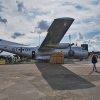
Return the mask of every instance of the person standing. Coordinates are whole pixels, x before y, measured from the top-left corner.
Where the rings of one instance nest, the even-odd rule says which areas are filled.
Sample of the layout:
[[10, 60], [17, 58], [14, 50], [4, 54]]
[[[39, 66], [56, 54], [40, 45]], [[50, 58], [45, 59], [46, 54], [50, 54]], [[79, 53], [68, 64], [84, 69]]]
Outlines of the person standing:
[[9, 65], [11, 62], [11, 57], [9, 57]]
[[5, 60], [5, 64], [7, 64], [7, 62], [8, 58], [6, 56]]
[[92, 61], [93, 65], [93, 72], [95, 68], [95, 71], [97, 71], [96, 65], [97, 61], [97, 59], [93, 53]]

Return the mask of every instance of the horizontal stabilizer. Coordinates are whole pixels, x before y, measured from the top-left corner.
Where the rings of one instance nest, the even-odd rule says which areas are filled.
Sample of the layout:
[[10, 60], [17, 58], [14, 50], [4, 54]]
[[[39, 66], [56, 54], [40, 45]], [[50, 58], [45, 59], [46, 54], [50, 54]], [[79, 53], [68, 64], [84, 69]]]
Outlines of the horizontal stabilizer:
[[0, 40], [0, 45], [17, 45], [21, 46], [19, 45], [24, 46], [28, 46], [23, 44], [22, 44], [9, 41], [8, 41], [1, 39]]

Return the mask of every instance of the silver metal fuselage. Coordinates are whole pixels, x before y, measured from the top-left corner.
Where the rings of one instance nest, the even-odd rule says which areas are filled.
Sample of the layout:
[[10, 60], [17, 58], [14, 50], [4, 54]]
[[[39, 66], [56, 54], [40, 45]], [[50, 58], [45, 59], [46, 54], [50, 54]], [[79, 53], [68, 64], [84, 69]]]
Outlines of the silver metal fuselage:
[[[42, 51], [38, 51], [38, 48], [40, 47], [33, 47], [25, 46], [21, 46], [17, 45], [19, 46], [15, 45], [17, 46], [11, 45], [6, 46], [8, 45], [0, 45], [0, 50], [8, 52], [19, 55], [21, 55], [28, 58], [32, 58], [32, 51], [35, 51], [35, 58], [33, 59], [50, 59], [51, 54], [55, 53], [60, 52], [64, 54], [64, 58], [70, 58], [70, 55], [69, 57], [68, 53], [70, 50], [70, 48], [64, 49], [55, 49], [51, 48], [53, 49], [49, 49]], [[87, 50], [83, 50], [82, 47], [71, 47], [71, 50], [73, 50], [75, 54], [74, 54], [73, 58], [76, 59], [83, 58], [87, 58], [88, 56], [88, 51]]]
[[71, 50], [73, 50], [75, 54], [74, 55], [73, 57], [70, 57], [68, 53], [70, 50], [70, 48], [64, 49], [54, 49], [48, 50], [44, 52], [37, 52], [36, 58], [39, 59], [49, 59], [51, 55], [52, 54], [58, 52], [60, 52], [64, 54], [64, 58], [72, 58], [77, 59], [84, 58], [88, 58], [88, 51], [87, 50], [83, 50], [82, 47], [71, 47]]

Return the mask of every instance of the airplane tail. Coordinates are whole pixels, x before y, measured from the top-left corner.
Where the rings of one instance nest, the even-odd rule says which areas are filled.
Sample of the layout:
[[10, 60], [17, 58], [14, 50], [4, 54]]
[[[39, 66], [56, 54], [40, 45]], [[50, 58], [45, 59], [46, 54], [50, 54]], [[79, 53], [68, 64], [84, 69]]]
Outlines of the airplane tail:
[[1, 39], [0, 40], [0, 45], [19, 45], [26, 46], [26, 45], [18, 43], [8, 41]]

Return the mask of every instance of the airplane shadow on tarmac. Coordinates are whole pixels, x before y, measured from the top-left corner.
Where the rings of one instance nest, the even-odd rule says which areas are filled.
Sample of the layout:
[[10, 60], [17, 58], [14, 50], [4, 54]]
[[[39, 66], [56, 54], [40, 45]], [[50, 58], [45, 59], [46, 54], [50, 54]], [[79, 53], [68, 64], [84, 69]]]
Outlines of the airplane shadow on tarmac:
[[95, 72], [100, 73], [100, 71], [97, 71]]
[[84, 79], [81, 77], [77, 75], [60, 64], [48, 64], [36, 63], [37, 68], [38, 68], [42, 75], [42, 76], [48, 83], [53, 90], [70, 90], [83, 89], [88, 88], [95, 87], [95, 85], [91, 83], [85, 79]]

